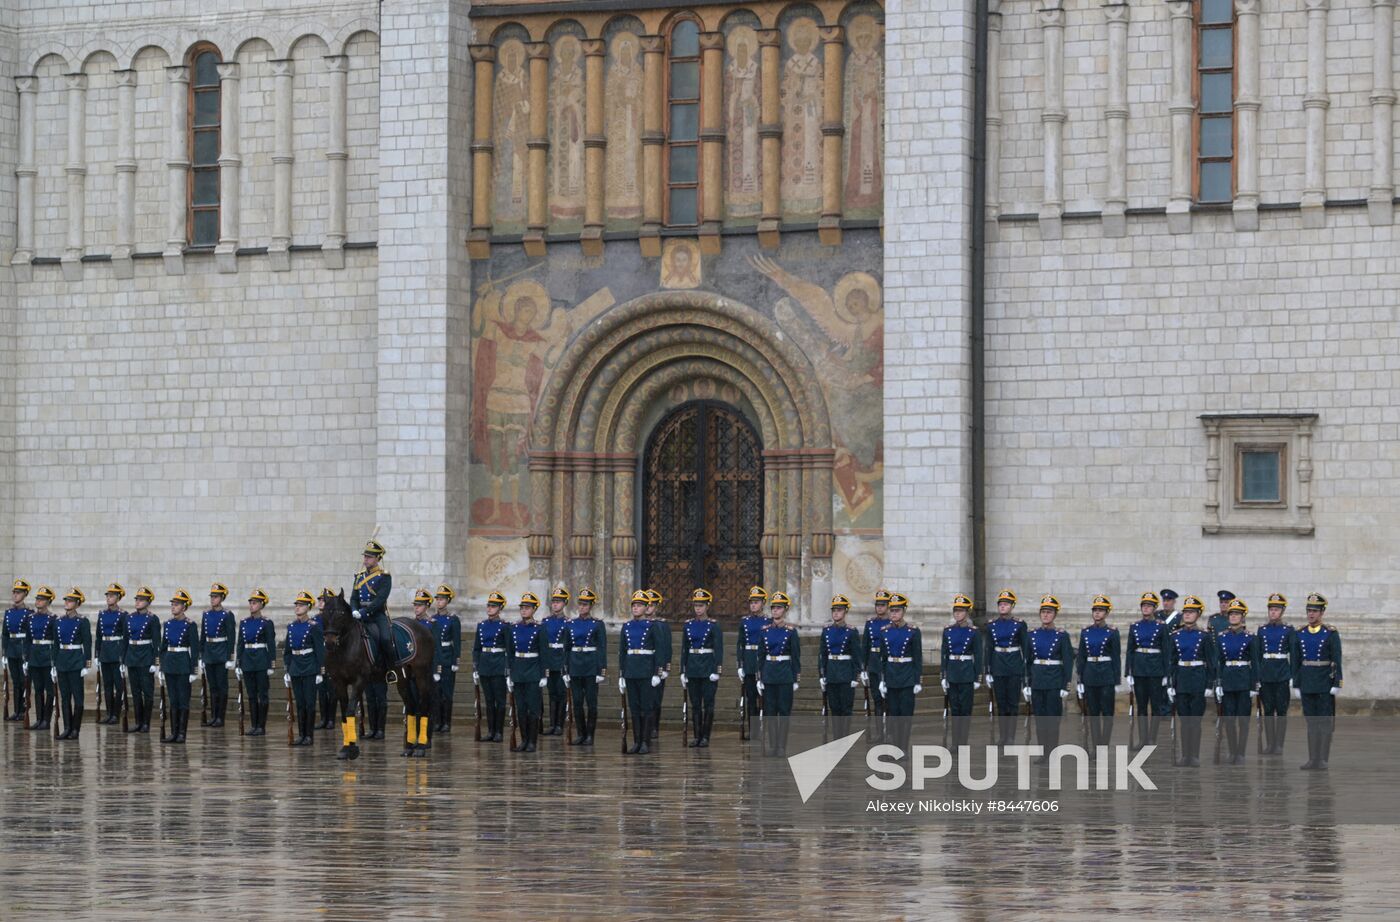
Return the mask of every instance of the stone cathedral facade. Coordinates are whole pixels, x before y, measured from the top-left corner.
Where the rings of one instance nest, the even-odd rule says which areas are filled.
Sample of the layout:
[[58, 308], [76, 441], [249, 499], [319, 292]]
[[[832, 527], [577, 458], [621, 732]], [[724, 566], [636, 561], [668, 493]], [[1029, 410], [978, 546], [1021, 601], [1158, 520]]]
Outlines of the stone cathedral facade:
[[1400, 239], [1395, 232], [1394, 3], [1387, 0], [907, 3], [843, 0], [695, 4], [422, 0], [198, 3], [0, 0], [0, 318], [0, 563], [35, 583], [203, 588], [211, 579], [280, 596], [349, 580], [362, 542], [378, 527], [390, 570], [406, 588], [450, 581], [466, 596], [592, 585], [611, 618], [638, 584], [661, 589], [675, 618], [690, 587], [707, 585], [728, 617], [753, 581], [794, 595], [799, 624], [820, 624], [833, 592], [864, 605], [883, 584], [908, 593], [917, 619], [940, 624], [954, 592], [1057, 594], [1076, 629], [1094, 592], [1108, 592], [1124, 624], [1143, 590], [1236, 591], [1260, 619], [1268, 592], [1326, 594], [1349, 649], [1348, 694], [1391, 698], [1400, 674], [1394, 575], [1400, 538]]

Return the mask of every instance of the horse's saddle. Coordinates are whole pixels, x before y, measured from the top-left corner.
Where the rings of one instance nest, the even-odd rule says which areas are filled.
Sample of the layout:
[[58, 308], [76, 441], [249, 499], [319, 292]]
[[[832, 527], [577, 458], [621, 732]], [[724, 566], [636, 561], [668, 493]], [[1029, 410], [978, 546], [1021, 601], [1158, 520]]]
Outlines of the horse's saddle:
[[[414, 620], [408, 618], [393, 618], [390, 623], [390, 630], [394, 651], [394, 662], [384, 667], [388, 669], [396, 669], [408, 663], [415, 655], [417, 646], [411, 626]], [[378, 663], [378, 655], [370, 638], [367, 633], [364, 638], [365, 648], [371, 662]]]

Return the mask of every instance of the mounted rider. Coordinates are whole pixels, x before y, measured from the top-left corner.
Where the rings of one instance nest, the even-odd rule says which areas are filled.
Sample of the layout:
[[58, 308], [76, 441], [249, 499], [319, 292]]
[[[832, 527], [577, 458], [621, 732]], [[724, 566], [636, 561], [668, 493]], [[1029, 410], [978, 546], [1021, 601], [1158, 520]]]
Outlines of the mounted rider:
[[[391, 669], [396, 660], [387, 610], [387, 604], [392, 586], [391, 575], [381, 567], [386, 548], [374, 540], [369, 540], [363, 551], [363, 569], [355, 574], [350, 602], [353, 617], [362, 622], [369, 637], [378, 664], [386, 670]], [[397, 680], [396, 673], [390, 673], [387, 677], [390, 682]]]

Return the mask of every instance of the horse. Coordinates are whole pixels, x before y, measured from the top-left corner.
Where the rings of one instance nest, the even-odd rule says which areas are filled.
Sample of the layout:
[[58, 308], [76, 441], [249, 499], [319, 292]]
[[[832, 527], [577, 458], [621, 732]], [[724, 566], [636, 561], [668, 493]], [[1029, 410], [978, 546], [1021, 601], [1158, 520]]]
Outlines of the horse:
[[327, 597], [323, 618], [323, 631], [326, 649], [326, 671], [331, 679], [341, 719], [342, 746], [337, 754], [338, 760], [353, 760], [359, 757], [358, 739], [351, 702], [358, 700], [369, 682], [385, 681], [390, 670], [404, 677], [395, 683], [407, 715], [407, 731], [402, 756], [425, 758], [428, 747], [428, 725], [436, 697], [436, 684], [433, 680], [435, 645], [432, 633], [415, 619], [402, 617], [390, 619], [410, 631], [414, 650], [408, 661], [392, 666], [371, 663], [367, 645], [368, 634], [363, 624], [355, 619], [341, 589], [336, 595]]

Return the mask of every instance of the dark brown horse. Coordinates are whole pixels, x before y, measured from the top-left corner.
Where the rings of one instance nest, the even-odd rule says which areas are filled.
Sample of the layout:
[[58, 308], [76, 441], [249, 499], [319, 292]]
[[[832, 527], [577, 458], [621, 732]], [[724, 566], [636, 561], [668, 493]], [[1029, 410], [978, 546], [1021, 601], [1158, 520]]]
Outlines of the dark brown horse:
[[[353, 617], [342, 590], [333, 596], [328, 596], [322, 616], [326, 653], [326, 670], [331, 679], [340, 714], [343, 744], [336, 758], [354, 760], [359, 754], [355, 716], [350, 703], [358, 700], [369, 683], [385, 680], [390, 669], [385, 665], [371, 662], [366, 643], [366, 631], [362, 623]], [[407, 628], [412, 638], [413, 655], [393, 670], [399, 677], [395, 683], [407, 714], [404, 756], [425, 757], [428, 749], [428, 725], [435, 701], [436, 689], [432, 676], [435, 645], [431, 632], [412, 618], [396, 618], [391, 621]]]

